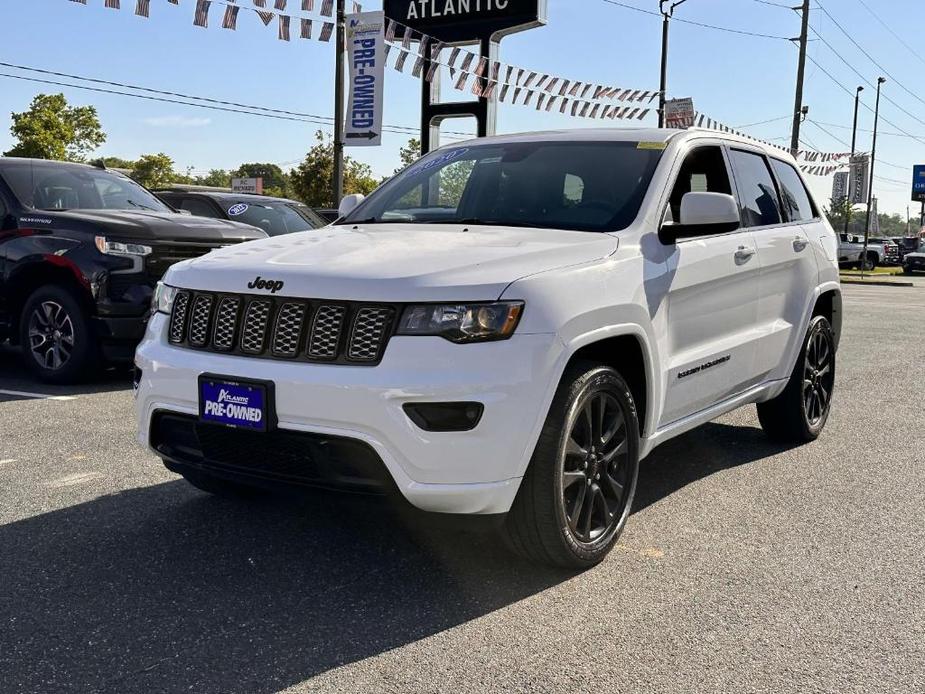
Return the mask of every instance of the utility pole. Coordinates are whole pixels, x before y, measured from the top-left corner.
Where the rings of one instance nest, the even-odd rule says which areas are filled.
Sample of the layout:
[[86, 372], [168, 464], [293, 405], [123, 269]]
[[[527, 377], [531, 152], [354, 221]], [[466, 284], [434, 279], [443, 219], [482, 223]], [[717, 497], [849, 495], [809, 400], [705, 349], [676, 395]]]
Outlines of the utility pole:
[[862, 277], [867, 265], [867, 258], [872, 208], [875, 162], [877, 139], [881, 85], [886, 82], [886, 78], [880, 76], [877, 82], [877, 94], [875, 108], [875, 114], [870, 165], [870, 173], [869, 190], [863, 254], [861, 258]]
[[803, 94], [808, 35], [808, 28], [810, 5], [810, 0], [803, 0], [801, 34], [799, 40], [800, 46], [794, 110], [791, 143], [791, 154], [796, 158], [799, 148], [799, 138], [801, 121], [803, 116]]
[[671, 0], [659, 0], [659, 9], [663, 16], [662, 34], [661, 57], [660, 88], [658, 114], [659, 112], [658, 127], [662, 128], [665, 127], [665, 109], [667, 86], [668, 52], [670, 22], [674, 9], [685, 2], [687, 0], [679, 0], [669, 5], [667, 11], [665, 7]]
[[336, 32], [335, 87], [334, 126], [334, 137], [333, 150], [334, 158], [332, 188], [334, 208], [338, 207], [343, 196], [344, 188], [344, 78], [345, 68], [344, 64], [346, 48], [345, 25], [345, 0], [337, 0], [336, 19]]
[[864, 86], [857, 86], [854, 107], [854, 112], [851, 147], [851, 154], [849, 160], [849, 178], [846, 196], [848, 198], [845, 210], [845, 218], [844, 233], [848, 234], [851, 214], [853, 207], [853, 200], [850, 182], [851, 163], [855, 155], [858, 117], [858, 112], [860, 93], [864, 90]]

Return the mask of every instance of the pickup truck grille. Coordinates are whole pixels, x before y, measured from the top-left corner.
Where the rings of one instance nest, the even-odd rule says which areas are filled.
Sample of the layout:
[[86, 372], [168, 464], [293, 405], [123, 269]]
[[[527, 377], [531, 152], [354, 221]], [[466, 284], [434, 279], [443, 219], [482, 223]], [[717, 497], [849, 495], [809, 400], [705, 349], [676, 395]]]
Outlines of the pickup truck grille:
[[374, 365], [380, 362], [388, 341], [394, 331], [400, 307], [392, 305], [254, 296], [191, 291], [180, 291], [175, 299], [168, 327], [168, 341], [172, 344], [198, 350], [261, 358], [362, 365]]

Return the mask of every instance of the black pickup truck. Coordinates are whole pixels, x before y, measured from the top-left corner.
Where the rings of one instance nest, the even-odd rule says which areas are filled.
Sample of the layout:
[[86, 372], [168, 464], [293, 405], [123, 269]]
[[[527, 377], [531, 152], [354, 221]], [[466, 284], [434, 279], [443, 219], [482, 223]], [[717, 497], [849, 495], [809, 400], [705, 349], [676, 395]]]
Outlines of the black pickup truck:
[[22, 350], [27, 364], [42, 380], [59, 383], [78, 381], [109, 361], [130, 360], [145, 328], [154, 287], [170, 265], [223, 246], [266, 237], [265, 232], [248, 225], [178, 213], [131, 179], [115, 172], [87, 165], [28, 159], [0, 158], [0, 342], [7, 339]]

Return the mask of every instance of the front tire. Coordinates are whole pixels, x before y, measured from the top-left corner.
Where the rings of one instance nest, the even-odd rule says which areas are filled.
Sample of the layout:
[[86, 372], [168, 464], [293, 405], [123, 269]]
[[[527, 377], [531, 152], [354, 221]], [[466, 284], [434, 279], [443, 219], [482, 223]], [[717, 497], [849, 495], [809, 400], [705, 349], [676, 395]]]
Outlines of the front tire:
[[602, 561], [617, 542], [629, 516], [637, 482], [639, 461], [639, 421], [631, 391], [619, 373], [610, 367], [589, 362], [580, 362], [567, 369], [554, 399], [526, 474], [505, 524], [505, 536], [512, 549], [532, 561], [573, 569], [586, 569]]
[[829, 416], [834, 389], [836, 358], [834, 334], [828, 319], [823, 316], [814, 316], [811, 322], [804, 343], [785, 390], [773, 400], [758, 404], [758, 417], [763, 429], [772, 440], [786, 443], [801, 444], [813, 441], [819, 436], [825, 425]]
[[89, 316], [81, 305], [66, 288], [56, 285], [45, 285], [34, 291], [26, 301], [20, 319], [20, 345], [29, 369], [40, 379], [48, 383], [61, 384], [75, 383], [92, 374], [99, 365], [99, 350], [91, 328]]

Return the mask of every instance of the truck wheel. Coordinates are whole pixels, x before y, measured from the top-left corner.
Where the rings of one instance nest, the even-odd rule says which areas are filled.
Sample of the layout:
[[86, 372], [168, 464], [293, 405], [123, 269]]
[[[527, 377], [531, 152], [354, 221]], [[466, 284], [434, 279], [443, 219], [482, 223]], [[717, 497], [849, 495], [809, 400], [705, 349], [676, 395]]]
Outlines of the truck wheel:
[[624, 379], [613, 368], [590, 362], [580, 362], [568, 368], [557, 391], [526, 474], [505, 524], [505, 537], [512, 549], [532, 561], [574, 569], [584, 569], [599, 563], [615, 545], [627, 521], [636, 487], [639, 461], [639, 422], [632, 394]]
[[799, 444], [816, 440], [824, 427], [830, 411], [834, 387], [836, 360], [834, 336], [830, 323], [824, 316], [815, 316], [812, 320], [799, 357], [784, 391], [772, 400], [757, 405], [759, 420], [766, 434], [775, 441]]
[[85, 378], [94, 372], [99, 364], [99, 350], [90, 326], [89, 315], [66, 288], [55, 285], [46, 285], [34, 291], [26, 301], [20, 320], [20, 345], [29, 368], [37, 377], [46, 382], [58, 384], [74, 383]]
[[876, 269], [878, 265], [878, 255], [871, 253], [869, 253], [866, 260], [863, 264], [863, 269], [866, 271], [872, 271]]
[[198, 489], [205, 492], [216, 496], [239, 499], [252, 498], [259, 495], [257, 489], [246, 485], [226, 480], [196, 471], [187, 471], [182, 473], [185, 480]]

